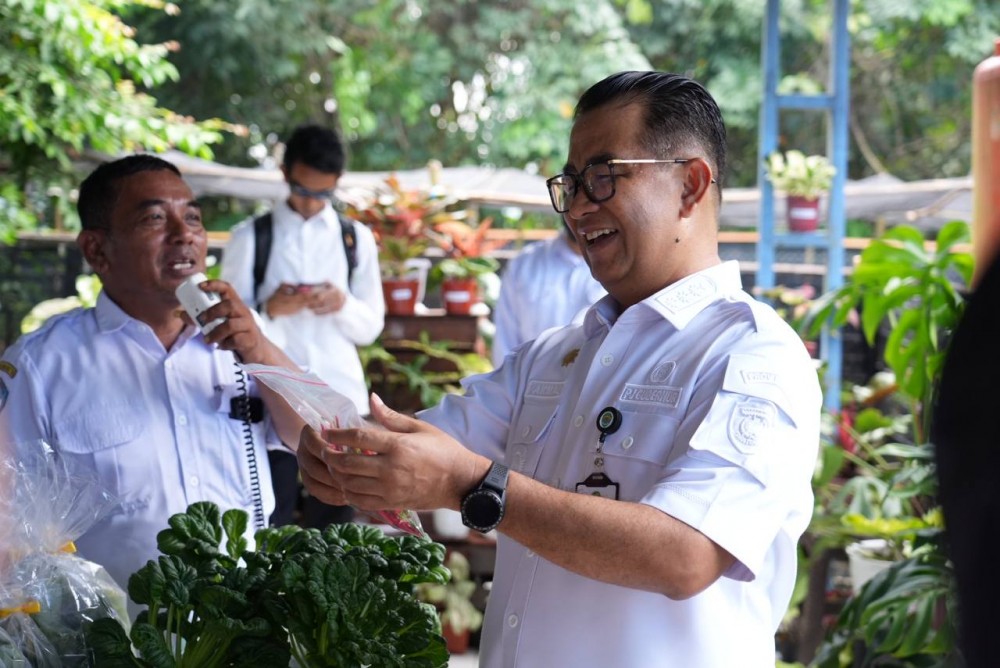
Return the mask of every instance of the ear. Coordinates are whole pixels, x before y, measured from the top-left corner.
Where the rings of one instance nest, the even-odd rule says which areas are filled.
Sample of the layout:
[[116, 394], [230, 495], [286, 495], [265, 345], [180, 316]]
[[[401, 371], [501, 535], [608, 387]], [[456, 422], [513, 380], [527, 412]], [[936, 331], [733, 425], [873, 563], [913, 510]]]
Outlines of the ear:
[[103, 230], [90, 229], [81, 231], [77, 238], [77, 244], [87, 262], [94, 271], [94, 272], [103, 277], [109, 266], [109, 261], [104, 250], [105, 234]]
[[686, 165], [685, 178], [680, 202], [681, 208], [679, 213], [682, 218], [690, 217], [696, 206], [703, 201], [708, 194], [713, 184], [713, 177], [711, 168], [703, 158], [693, 158]]

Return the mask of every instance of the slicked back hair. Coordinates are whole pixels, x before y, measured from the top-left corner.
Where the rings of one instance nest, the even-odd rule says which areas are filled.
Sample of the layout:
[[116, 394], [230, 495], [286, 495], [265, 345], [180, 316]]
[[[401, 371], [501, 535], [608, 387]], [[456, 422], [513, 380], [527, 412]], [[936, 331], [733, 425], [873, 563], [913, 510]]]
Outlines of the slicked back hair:
[[327, 174], [343, 174], [346, 162], [346, 152], [340, 137], [336, 131], [319, 125], [304, 125], [295, 129], [286, 143], [283, 159], [283, 165], [289, 172], [294, 165], [300, 163], [308, 167]]
[[120, 193], [120, 183], [123, 178], [147, 171], [169, 171], [181, 177], [179, 169], [173, 164], [161, 158], [148, 154], [136, 154], [101, 164], [80, 185], [77, 208], [83, 230], [109, 229], [111, 224], [111, 215]]
[[582, 95], [575, 109], [575, 119], [595, 109], [612, 105], [624, 105], [635, 102], [643, 103], [645, 111], [645, 139], [656, 153], [656, 158], [678, 158], [701, 154], [708, 160], [717, 183], [720, 197], [726, 174], [726, 130], [719, 107], [709, 92], [699, 83], [682, 75], [653, 71], [624, 71], [610, 76], [592, 86]]

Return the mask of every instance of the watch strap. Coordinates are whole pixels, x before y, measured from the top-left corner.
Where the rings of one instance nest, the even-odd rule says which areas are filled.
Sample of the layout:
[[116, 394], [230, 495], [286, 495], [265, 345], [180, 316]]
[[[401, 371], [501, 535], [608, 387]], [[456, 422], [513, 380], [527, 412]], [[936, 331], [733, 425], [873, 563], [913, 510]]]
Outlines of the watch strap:
[[509, 467], [499, 463], [493, 462], [486, 476], [477, 488], [487, 487], [496, 491], [502, 495], [505, 493], [508, 481], [509, 473]]

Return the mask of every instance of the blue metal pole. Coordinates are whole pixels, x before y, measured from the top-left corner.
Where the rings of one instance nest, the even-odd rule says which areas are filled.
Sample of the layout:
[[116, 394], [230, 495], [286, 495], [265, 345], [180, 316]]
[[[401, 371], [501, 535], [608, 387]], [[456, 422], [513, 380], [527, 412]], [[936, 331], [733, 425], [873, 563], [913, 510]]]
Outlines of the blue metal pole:
[[766, 289], [774, 286], [775, 241], [774, 198], [773, 186], [766, 177], [764, 168], [765, 158], [777, 148], [779, 115], [777, 89], [780, 76], [780, 31], [779, 26], [780, 0], [768, 0], [762, 36], [762, 55], [764, 87], [759, 128], [758, 183], [760, 194], [760, 211], [758, 229], [756, 286], [760, 289]]
[[[848, 154], [848, 127], [850, 96], [850, 36], [847, 26], [850, 8], [849, 0], [835, 0], [830, 85], [832, 96], [832, 106], [829, 117], [828, 152], [836, 171], [829, 196], [828, 213], [829, 240], [826, 285], [827, 291], [842, 287], [845, 258], [843, 242], [846, 230], [846, 213], [844, 189], [846, 183]], [[842, 377], [843, 341], [840, 330], [825, 328], [821, 345], [827, 351], [824, 356], [827, 363], [825, 383], [824, 404], [829, 409], [835, 411], [840, 409], [840, 390]]]

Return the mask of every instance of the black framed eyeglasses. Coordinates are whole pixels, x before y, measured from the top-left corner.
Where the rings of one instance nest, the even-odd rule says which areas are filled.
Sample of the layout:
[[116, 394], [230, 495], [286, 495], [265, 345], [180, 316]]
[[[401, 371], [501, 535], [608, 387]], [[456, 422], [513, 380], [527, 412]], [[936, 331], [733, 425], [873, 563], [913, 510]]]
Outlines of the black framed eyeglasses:
[[312, 190], [294, 181], [289, 181], [290, 190], [294, 195], [320, 200], [332, 200], [335, 195], [335, 188], [331, 188], [326, 190]]
[[582, 183], [584, 193], [591, 202], [598, 203], [611, 199], [615, 194], [615, 166], [637, 164], [682, 164], [693, 160], [693, 158], [681, 159], [611, 159], [587, 165], [579, 174], [563, 173], [550, 178], [546, 182], [553, 207], [559, 213], [567, 213], [580, 186]]

